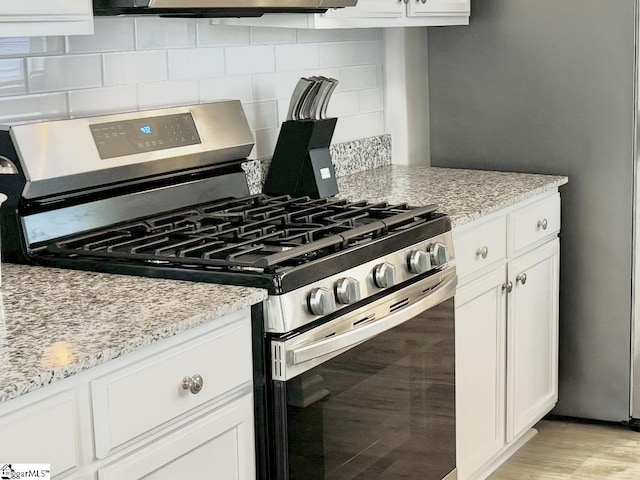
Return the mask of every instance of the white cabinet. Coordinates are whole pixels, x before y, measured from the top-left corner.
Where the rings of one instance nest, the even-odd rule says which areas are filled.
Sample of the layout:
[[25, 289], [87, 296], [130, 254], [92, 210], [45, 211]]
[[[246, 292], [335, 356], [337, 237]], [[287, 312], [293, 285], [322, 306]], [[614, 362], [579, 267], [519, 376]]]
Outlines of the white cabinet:
[[505, 444], [505, 400], [506, 378], [505, 358], [506, 346], [506, 307], [504, 287], [506, 271], [505, 263], [497, 267], [481, 281], [473, 282], [468, 286], [458, 289], [456, 296], [456, 408], [458, 475], [460, 479], [467, 478], [478, 469], [490, 458], [499, 452]]
[[408, 4], [407, 4], [409, 16], [419, 16], [423, 15], [430, 16], [440, 16], [453, 17], [457, 16], [468, 17], [470, 12], [470, 0], [409, 0]]
[[2, 2], [0, 9], [0, 37], [7, 37], [18, 36], [23, 37], [34, 36], [93, 34], [93, 27], [92, 0], [33, 0], [27, 1], [7, 0]]
[[71, 392], [67, 391], [27, 406], [9, 415], [0, 416], [0, 454], [2, 458], [1, 462], [12, 463], [35, 464], [49, 463], [53, 472], [61, 474], [71, 471], [78, 466], [79, 462], [77, 453], [79, 440], [76, 435], [76, 428], [75, 401]]
[[558, 192], [551, 192], [465, 225], [453, 231], [459, 283], [456, 299], [456, 365], [457, 459], [459, 480], [485, 478], [529, 438], [532, 426], [551, 410], [557, 401], [559, 258], [560, 200]]
[[558, 340], [559, 240], [557, 239], [515, 259], [509, 264], [509, 278], [515, 279], [509, 301], [507, 356], [507, 403], [510, 407], [507, 412], [507, 441], [512, 441], [532, 426], [556, 404], [558, 397], [557, 384]]
[[323, 14], [267, 14], [259, 18], [225, 19], [212, 21], [213, 23], [273, 27], [325, 29], [425, 26], [468, 25], [471, 8], [470, 0], [359, 0], [356, 6], [329, 10]]
[[[0, 403], [0, 454], [7, 463], [50, 463], [53, 479], [84, 480], [203, 478], [222, 478], [230, 480], [251, 480], [255, 478], [255, 454], [252, 375], [251, 314], [248, 308], [214, 320], [168, 339], [160, 340], [128, 354], [12, 400]], [[193, 380], [197, 374], [202, 377], [201, 389], [182, 383], [185, 376]]]
[[232, 403], [202, 417], [196, 419], [178, 431], [166, 436], [151, 446], [143, 449], [99, 470], [98, 475], [99, 480], [163, 480], [177, 478], [185, 478], [239, 480], [249, 480], [255, 478], [253, 430], [253, 408], [252, 395], [248, 394]]

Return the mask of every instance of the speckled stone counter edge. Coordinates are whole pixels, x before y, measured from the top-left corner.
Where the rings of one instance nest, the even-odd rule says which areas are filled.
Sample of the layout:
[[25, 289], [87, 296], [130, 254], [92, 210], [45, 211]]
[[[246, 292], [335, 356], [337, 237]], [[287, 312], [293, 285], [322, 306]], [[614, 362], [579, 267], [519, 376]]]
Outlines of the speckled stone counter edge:
[[2, 286], [0, 298], [0, 402], [6, 401], [122, 356], [139, 348], [176, 335], [256, 304], [267, 298], [266, 290], [256, 288], [91, 272], [6, 263], [2, 265]]
[[152, 344], [162, 339], [169, 338], [241, 309], [260, 302], [266, 297], [266, 293], [244, 296], [239, 304], [228, 304], [223, 307], [196, 315], [167, 327], [156, 330], [142, 336], [127, 340], [117, 348], [107, 348], [98, 355], [89, 357], [54, 370], [48, 370], [36, 375], [0, 388], [0, 403], [13, 399], [84, 371], [120, 357], [135, 350], [140, 347]]

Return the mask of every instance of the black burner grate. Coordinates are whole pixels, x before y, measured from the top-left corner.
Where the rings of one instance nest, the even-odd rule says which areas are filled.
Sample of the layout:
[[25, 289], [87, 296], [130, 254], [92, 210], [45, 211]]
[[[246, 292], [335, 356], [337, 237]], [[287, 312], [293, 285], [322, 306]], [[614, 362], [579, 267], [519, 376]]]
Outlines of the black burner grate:
[[321, 257], [424, 223], [437, 216], [435, 206], [415, 208], [402, 204], [355, 202], [339, 199], [320, 199], [281, 197], [255, 196], [233, 199], [207, 204], [93, 232], [49, 245], [48, 250], [56, 255], [106, 257], [185, 265], [202, 265], [240, 269], [244, 268], [269, 270], [300, 265]]

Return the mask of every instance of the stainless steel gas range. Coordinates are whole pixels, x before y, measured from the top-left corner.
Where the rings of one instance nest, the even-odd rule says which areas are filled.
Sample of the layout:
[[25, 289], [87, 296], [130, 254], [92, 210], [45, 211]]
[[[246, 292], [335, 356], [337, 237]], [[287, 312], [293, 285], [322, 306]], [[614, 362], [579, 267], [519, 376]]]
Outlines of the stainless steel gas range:
[[436, 480], [455, 478], [454, 322], [453, 305], [456, 278], [449, 218], [433, 206], [417, 207], [326, 198], [250, 195], [241, 165], [253, 147], [252, 135], [238, 100], [209, 104], [16, 126], [0, 132], [0, 190], [9, 196], [1, 211], [2, 256], [7, 261], [126, 274], [262, 287], [270, 291], [267, 301], [253, 309], [256, 439], [258, 478], [282, 480], [409, 478]]

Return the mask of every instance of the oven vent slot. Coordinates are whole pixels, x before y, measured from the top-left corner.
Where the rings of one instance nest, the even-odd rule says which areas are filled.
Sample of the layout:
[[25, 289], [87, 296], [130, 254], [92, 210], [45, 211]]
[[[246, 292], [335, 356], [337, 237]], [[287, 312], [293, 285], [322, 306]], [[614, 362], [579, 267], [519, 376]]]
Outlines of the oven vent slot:
[[355, 327], [363, 323], [368, 322], [369, 322], [375, 319], [375, 314], [371, 314], [353, 323], [353, 327]]
[[332, 332], [329, 334], [325, 335], [325, 337], [323, 338], [328, 338], [336, 335], [336, 334], [335, 330], [334, 332]]
[[283, 369], [284, 353], [282, 345], [274, 343], [272, 343], [272, 374], [274, 379], [282, 378], [283, 374]]
[[393, 304], [389, 307], [389, 313], [392, 313], [403, 308], [407, 306], [410, 302], [409, 298], [406, 298], [402, 300]]
[[439, 284], [422, 290], [422, 295], [423, 295], [427, 294], [435, 289], [441, 285]]

